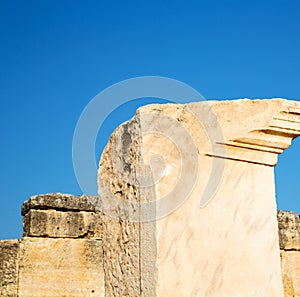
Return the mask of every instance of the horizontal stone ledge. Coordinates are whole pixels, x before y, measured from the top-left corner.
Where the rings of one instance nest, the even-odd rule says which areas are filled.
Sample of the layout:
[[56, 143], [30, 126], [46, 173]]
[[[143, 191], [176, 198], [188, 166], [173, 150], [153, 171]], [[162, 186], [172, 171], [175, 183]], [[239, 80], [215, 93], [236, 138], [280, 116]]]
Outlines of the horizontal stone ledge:
[[68, 210], [77, 211], [93, 211], [93, 212], [97, 211], [98, 206], [99, 202], [99, 198], [97, 196], [93, 196], [83, 195], [77, 196], [69, 194], [55, 193], [51, 193], [49, 194], [44, 194], [33, 196], [27, 201], [24, 202], [22, 206], [22, 213], [23, 217], [30, 209], [55, 209], [63, 211], [63, 210], [68, 211]]
[[24, 236], [33, 237], [65, 238], [84, 238], [103, 239], [103, 230], [102, 226], [103, 222], [103, 215], [100, 213], [81, 211], [77, 212], [67, 211], [59, 211], [51, 209], [46, 210], [30, 209], [23, 218]]

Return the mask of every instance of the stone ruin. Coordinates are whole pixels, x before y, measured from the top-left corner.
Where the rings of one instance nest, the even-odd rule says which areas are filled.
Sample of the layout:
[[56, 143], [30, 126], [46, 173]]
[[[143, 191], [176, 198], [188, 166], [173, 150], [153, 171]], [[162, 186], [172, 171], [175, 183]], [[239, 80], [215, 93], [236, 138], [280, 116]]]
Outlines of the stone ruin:
[[148, 105], [139, 109], [133, 119], [120, 126], [112, 135], [101, 157], [98, 175], [98, 196], [76, 196], [58, 193], [33, 196], [22, 205], [24, 235], [20, 240], [0, 240], [0, 296], [46, 296], [124, 296], [165, 297], [169, 296], [214, 297], [284, 297], [300, 296], [300, 218], [296, 213], [276, 210], [274, 170], [278, 157], [300, 133], [300, 103], [283, 99], [257, 100], [210, 101], [185, 104]]

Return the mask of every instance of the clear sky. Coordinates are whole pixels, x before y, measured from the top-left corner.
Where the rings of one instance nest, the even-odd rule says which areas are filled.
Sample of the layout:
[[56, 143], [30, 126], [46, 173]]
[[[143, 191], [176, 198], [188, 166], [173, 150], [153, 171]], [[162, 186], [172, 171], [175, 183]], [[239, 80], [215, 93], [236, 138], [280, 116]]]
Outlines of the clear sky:
[[[0, 238], [19, 238], [22, 232], [20, 210], [22, 202], [34, 194], [53, 192], [81, 193], [73, 170], [72, 159], [72, 139], [75, 126], [83, 109], [96, 94], [113, 84], [122, 80], [138, 76], [151, 75], [170, 77], [184, 82], [196, 89], [207, 99], [258, 98], [280, 97], [300, 100], [300, 4], [299, 0], [245, 1], [238, 0], [226, 1], [80, 1], [48, 0], [40, 1], [0, 0], [0, 85], [1, 179]], [[276, 172], [278, 208], [300, 212], [299, 170], [300, 166], [300, 141], [295, 141], [294, 145], [280, 156]], [[133, 115], [133, 108], [114, 114], [100, 132], [96, 146], [97, 160], [109, 135], [116, 126]]]

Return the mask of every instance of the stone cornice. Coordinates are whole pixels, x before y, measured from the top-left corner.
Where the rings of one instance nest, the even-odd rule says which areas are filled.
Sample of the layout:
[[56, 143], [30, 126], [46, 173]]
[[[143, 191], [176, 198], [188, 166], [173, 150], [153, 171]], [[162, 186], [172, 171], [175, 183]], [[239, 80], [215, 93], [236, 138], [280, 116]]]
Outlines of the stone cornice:
[[[293, 139], [300, 135], [300, 102], [292, 101], [281, 99], [272, 99], [268, 101], [277, 101], [280, 106], [279, 112], [275, 113], [267, 125], [259, 129], [256, 128], [235, 139], [225, 139], [225, 141], [216, 141], [214, 152], [206, 155], [230, 159], [260, 164], [270, 166], [275, 166], [277, 163], [278, 157], [284, 150], [290, 146]], [[265, 113], [269, 113], [267, 109]], [[261, 100], [262, 102], [266, 100]]]

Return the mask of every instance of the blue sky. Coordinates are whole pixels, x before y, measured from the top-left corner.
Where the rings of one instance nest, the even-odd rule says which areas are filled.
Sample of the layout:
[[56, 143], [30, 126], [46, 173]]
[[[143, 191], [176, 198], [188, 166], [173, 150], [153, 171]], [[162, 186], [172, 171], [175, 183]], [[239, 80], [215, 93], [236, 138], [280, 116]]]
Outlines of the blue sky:
[[[298, 0], [276, 1], [137, 1], [40, 1], [0, 0], [0, 80], [1, 182], [0, 238], [19, 238], [22, 232], [20, 210], [22, 202], [34, 194], [60, 191], [77, 194], [81, 193], [72, 167], [72, 139], [75, 126], [83, 109], [96, 94], [113, 84], [122, 80], [138, 76], [153, 75], [173, 78], [184, 82], [197, 89], [206, 99], [259, 98], [283, 97], [300, 101], [300, 4]], [[278, 208], [300, 212], [299, 168], [300, 164], [300, 141], [295, 141], [294, 145], [281, 155], [276, 170]], [[133, 113], [132, 107], [124, 112], [116, 112], [99, 133], [96, 151], [99, 155], [109, 134], [119, 123], [131, 117]]]

